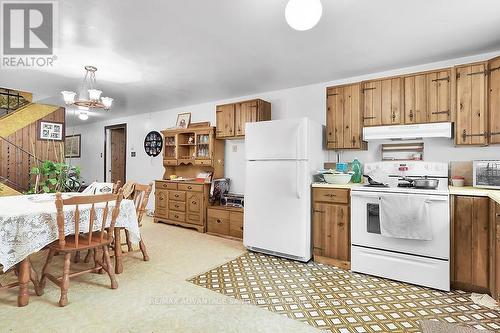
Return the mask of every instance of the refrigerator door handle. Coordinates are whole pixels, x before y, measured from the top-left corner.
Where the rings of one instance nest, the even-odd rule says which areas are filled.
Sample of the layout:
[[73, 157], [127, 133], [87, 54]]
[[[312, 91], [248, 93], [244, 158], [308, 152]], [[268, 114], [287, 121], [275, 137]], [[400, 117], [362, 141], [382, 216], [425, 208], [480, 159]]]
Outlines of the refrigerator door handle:
[[301, 187], [300, 180], [301, 182], [299, 169], [300, 167], [299, 155], [300, 135], [300, 130], [297, 130], [297, 135], [295, 139], [295, 156], [297, 159], [295, 162], [295, 175], [296, 173], [295, 180], [295, 192], [297, 196], [298, 199], [302, 198], [302, 194], [300, 192]]

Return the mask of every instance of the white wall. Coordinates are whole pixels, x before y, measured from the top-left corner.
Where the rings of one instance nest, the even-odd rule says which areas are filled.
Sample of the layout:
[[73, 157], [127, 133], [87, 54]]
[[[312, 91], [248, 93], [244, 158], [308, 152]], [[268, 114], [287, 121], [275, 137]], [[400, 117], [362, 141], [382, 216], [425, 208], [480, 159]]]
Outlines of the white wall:
[[[152, 130], [161, 130], [174, 126], [178, 112], [192, 112], [191, 122], [209, 121], [215, 126], [215, 105], [259, 97], [272, 103], [272, 118], [277, 119], [306, 116], [320, 123], [325, 124], [326, 101], [324, 89], [328, 86], [387, 76], [403, 74], [446, 67], [491, 58], [500, 54], [496, 52], [407, 68], [349, 78], [328, 82], [275, 91], [261, 93], [253, 95], [166, 110], [150, 113], [146, 113], [120, 118], [120, 110], [116, 109], [110, 110], [118, 117], [112, 120], [93, 123], [86, 125], [71, 127], [67, 129], [67, 134], [82, 134], [82, 158], [73, 160], [73, 164], [81, 166], [83, 179], [87, 182], [103, 179], [103, 166], [104, 126], [123, 123], [127, 123], [127, 179], [131, 179], [141, 182], [149, 182], [162, 177], [163, 169], [161, 156], [154, 158], [148, 157], [145, 153], [143, 147], [143, 141], [146, 134]], [[476, 147], [466, 148], [454, 148], [453, 140], [441, 139], [427, 139], [425, 143], [424, 160], [435, 161], [469, 160], [483, 158], [500, 158], [500, 146], [480, 148]], [[244, 193], [244, 140], [230, 140], [226, 142], [225, 163], [225, 175], [232, 179], [232, 192]], [[360, 151], [342, 152], [338, 155], [334, 152], [329, 152], [329, 161], [335, 161], [339, 159], [347, 162], [357, 156], [362, 162], [376, 161], [380, 159], [380, 146], [382, 142], [370, 143], [368, 151]], [[136, 157], [129, 156], [131, 151], [136, 151]], [[235, 145], [236, 152], [232, 151]]]

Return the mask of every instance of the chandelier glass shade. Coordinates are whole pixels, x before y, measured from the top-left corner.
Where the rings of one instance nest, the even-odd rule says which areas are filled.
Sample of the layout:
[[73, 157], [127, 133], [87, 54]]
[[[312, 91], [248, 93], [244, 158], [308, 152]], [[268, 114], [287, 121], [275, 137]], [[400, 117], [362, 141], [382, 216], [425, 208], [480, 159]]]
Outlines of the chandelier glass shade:
[[73, 105], [81, 108], [82, 107], [88, 109], [101, 109], [108, 110], [112, 107], [113, 98], [107, 97], [101, 97], [102, 91], [96, 88], [96, 80], [95, 73], [98, 69], [94, 66], [85, 66], [85, 75], [80, 88], [77, 93], [73, 91], [62, 91], [61, 94], [66, 105]]

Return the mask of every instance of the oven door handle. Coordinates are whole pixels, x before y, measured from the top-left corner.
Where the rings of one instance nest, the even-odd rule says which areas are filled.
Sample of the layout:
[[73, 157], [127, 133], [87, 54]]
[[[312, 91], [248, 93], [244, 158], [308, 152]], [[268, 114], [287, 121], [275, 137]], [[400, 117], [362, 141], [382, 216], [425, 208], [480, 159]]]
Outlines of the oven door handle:
[[351, 192], [351, 197], [372, 198], [378, 198], [380, 201], [380, 194], [378, 193], [359, 193]]
[[425, 200], [425, 203], [440, 202], [444, 202], [448, 201], [448, 198], [446, 197], [442, 197], [444, 198], [430, 198]]

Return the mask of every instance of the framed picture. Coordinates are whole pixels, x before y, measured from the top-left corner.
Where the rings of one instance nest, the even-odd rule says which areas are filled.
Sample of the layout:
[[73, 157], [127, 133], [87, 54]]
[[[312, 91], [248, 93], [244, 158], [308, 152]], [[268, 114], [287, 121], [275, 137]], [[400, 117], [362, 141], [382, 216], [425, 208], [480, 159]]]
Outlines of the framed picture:
[[45, 140], [64, 141], [64, 123], [56, 122], [42, 121], [38, 121], [38, 140]]
[[65, 138], [65, 158], [80, 158], [81, 156], [81, 134], [77, 134], [75, 135], [66, 136]]
[[186, 128], [188, 127], [190, 123], [191, 113], [180, 113], [182, 114], [178, 114], [177, 118], [176, 127], [179, 128]]

